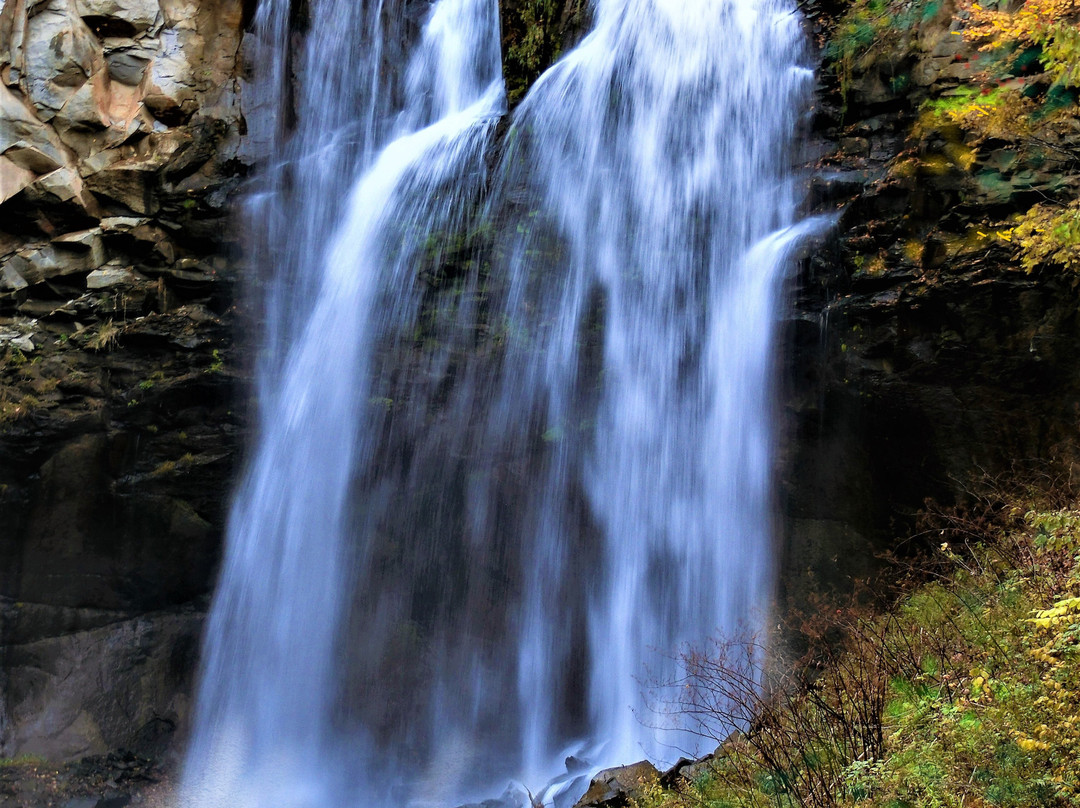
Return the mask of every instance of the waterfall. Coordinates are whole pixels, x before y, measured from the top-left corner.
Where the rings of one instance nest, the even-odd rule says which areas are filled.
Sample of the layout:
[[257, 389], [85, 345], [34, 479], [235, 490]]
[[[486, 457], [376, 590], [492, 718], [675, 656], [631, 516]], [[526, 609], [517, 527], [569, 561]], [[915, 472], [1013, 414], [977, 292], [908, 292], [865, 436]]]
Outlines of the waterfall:
[[231, 512], [225, 558], [208, 625], [195, 724], [180, 795], [184, 808], [451, 805], [517, 781], [535, 788], [560, 777], [569, 753], [595, 767], [706, 751], [643, 693], [679, 675], [678, 653], [720, 633], [754, 629], [766, 618], [772, 583], [771, 500], [774, 340], [789, 252], [817, 223], [794, 223], [798, 190], [788, 165], [811, 74], [797, 62], [802, 47], [798, 16], [788, 0], [595, 0], [593, 31], [540, 79], [505, 125], [496, 0], [311, 0], [303, 48], [290, 52], [288, 0], [266, 0], [256, 22], [266, 50], [276, 55], [267, 81], [296, 119], [275, 137], [275, 159], [247, 203], [252, 262], [261, 267], [265, 326], [258, 366], [258, 435]]

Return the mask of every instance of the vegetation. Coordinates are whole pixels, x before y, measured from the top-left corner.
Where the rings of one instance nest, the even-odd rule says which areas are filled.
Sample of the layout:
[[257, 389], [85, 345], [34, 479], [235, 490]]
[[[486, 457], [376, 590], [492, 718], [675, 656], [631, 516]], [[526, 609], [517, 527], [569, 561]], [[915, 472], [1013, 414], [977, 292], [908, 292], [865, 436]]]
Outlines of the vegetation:
[[1059, 141], [1074, 133], [1075, 108], [1080, 77], [1080, 0], [1028, 0], [1014, 11], [991, 10], [973, 1], [961, 8], [968, 21], [957, 34], [977, 48], [977, 54], [969, 57], [973, 71], [973, 80], [957, 88], [944, 97], [929, 101], [924, 108], [933, 121], [958, 124], [978, 143], [990, 137], [1060, 149]]
[[31, 395], [24, 395], [14, 400], [10, 399], [7, 390], [0, 389], [0, 424], [8, 422], [14, 422], [26, 417], [40, 407], [41, 403], [37, 398]]
[[[10, 384], [12, 379], [22, 382], [34, 379], [33, 371], [38, 359], [31, 360], [18, 348], [8, 344], [0, 360], [0, 385], [0, 425], [13, 423], [27, 417], [41, 406], [41, 401], [33, 394], [23, 391], [18, 384]], [[45, 384], [40, 380], [32, 386], [38, 395], [50, 392], [58, 384], [54, 379]]]
[[1068, 205], [1037, 204], [1018, 218], [1016, 226], [1011, 234], [1011, 239], [1017, 244], [1022, 267], [1029, 273], [1039, 265], [1048, 263], [1060, 266], [1070, 271], [1080, 272], [1080, 200], [1075, 200]]
[[776, 666], [796, 673], [766, 676], [772, 685], [764, 696], [751, 696], [748, 685], [763, 675], [754, 641], [728, 642], [688, 659], [690, 696], [672, 706], [697, 731], [719, 739], [732, 724], [747, 728], [723, 746], [713, 761], [671, 784], [646, 783], [633, 808], [837, 806], [899, 808], [922, 806], [1080, 806], [1080, 505], [1073, 499], [1026, 492], [1017, 497], [981, 496], [973, 507], [928, 517], [925, 528], [941, 545], [907, 581], [922, 577], [922, 585], [910, 584], [893, 608], [875, 616], [862, 606], [828, 610], [830, 619], [811, 618], [799, 626], [806, 651], [796, 665], [787, 660]]
[[981, 51], [997, 55], [999, 62], [1007, 62], [1013, 68], [1019, 67], [1022, 72], [1030, 65], [1040, 62], [1056, 86], [1080, 87], [1080, 30], [1076, 25], [1080, 12], [1080, 2], [1076, 0], [1027, 0], [1013, 12], [987, 8], [976, 2], [969, 2], [965, 8], [971, 20], [962, 33], [966, 40], [977, 43]]
[[102, 322], [94, 333], [88, 337], [85, 344], [88, 349], [98, 352], [107, 352], [117, 345], [120, 329], [110, 318]]
[[584, 29], [588, 5], [584, 0], [514, 0], [500, 3], [504, 55], [503, 62], [508, 98], [512, 104], [517, 103], [542, 72], [559, 58], [563, 49], [577, 32]]
[[[918, 177], [966, 177], [960, 201], [970, 200], [984, 220], [970, 223], [968, 211], [960, 215], [968, 231], [938, 234], [955, 256], [957, 247], [971, 251], [984, 250], [988, 239], [1012, 249], [1017, 265], [1028, 272], [1047, 265], [1074, 271], [1080, 268], [1080, 210], [1075, 182], [1070, 178], [1080, 161], [1080, 0], [1029, 0], [1017, 3], [961, 1], [958, 10], [946, 19], [934, 0], [851, 0], [832, 24], [824, 54], [838, 81], [844, 110], [854, 81], [871, 72], [886, 81], [893, 71], [893, 92], [907, 69], [928, 71], [911, 99], [922, 98], [911, 133], [910, 150], [890, 166], [890, 176], [900, 180]], [[941, 66], [942, 57], [953, 53], [954, 62], [946, 71]], [[943, 69], [941, 82], [929, 79]], [[879, 86], [876, 77], [865, 86]]]
[[[1080, 159], [1076, 141], [1078, 88], [1080, 84], [1080, 2], [1076, 0], [1029, 0], [1011, 11], [988, 8], [972, 1], [964, 8], [970, 18], [961, 35], [988, 56], [982, 87], [951, 109], [928, 104], [928, 111], [958, 124], [978, 142], [989, 138], [1016, 143], [1018, 149], [1036, 152], [1039, 158], [1064, 168]], [[1080, 204], [1066, 188], [1064, 198], [1037, 203], [1015, 217], [1012, 227], [1001, 228], [996, 235], [1015, 246], [1017, 258], [1023, 269], [1029, 272], [1046, 263], [1072, 271], [1080, 270]]]
[[[904, 39], [923, 21], [933, 18], [941, 9], [940, 0], [855, 0], [848, 5], [844, 14], [839, 18], [825, 47], [824, 55], [826, 64], [831, 67], [838, 79], [841, 95], [846, 102], [850, 83], [854, 74], [864, 69], [870, 61], [880, 58], [881, 49]], [[894, 90], [901, 91], [907, 79], [901, 74], [894, 77]]]

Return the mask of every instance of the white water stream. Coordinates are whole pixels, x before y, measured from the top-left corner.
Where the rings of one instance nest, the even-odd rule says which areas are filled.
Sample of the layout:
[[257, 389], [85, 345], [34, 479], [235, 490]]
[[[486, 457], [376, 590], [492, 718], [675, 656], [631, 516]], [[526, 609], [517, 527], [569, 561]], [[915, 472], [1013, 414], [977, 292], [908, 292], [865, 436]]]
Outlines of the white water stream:
[[[798, 192], [788, 167], [795, 128], [809, 88], [798, 18], [788, 0], [596, 0], [594, 30], [536, 84], [510, 121], [496, 158], [495, 125], [504, 112], [496, 0], [416, 2], [312, 0], [303, 51], [288, 62], [289, 2], [264, 0], [257, 26], [275, 60], [266, 75], [297, 118], [250, 205], [251, 254], [265, 266], [266, 333], [259, 370], [259, 436], [234, 502], [223, 569], [209, 620], [196, 722], [181, 794], [183, 808], [456, 805], [471, 795], [494, 796], [513, 780], [538, 790], [565, 771], [564, 756], [575, 753], [593, 767], [709, 751], [649, 701], [650, 685], [678, 677], [678, 653], [719, 634], [755, 629], [768, 615], [773, 562], [771, 500], [774, 343], [789, 252], [817, 223], [793, 225]], [[296, 71], [297, 97], [284, 91]]]

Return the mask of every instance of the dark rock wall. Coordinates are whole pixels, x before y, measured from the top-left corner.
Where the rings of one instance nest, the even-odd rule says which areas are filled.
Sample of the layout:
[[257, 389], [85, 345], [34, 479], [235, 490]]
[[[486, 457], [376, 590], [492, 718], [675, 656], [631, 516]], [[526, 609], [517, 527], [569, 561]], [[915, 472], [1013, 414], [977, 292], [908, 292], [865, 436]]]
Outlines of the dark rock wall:
[[63, 758], [125, 746], [155, 748], [185, 714], [203, 603], [212, 582], [241, 423], [232, 367], [235, 230], [230, 224], [229, 204], [251, 161], [241, 100], [241, 0], [8, 0], [0, 12], [0, 686], [0, 757], [28, 753]]
[[[847, 581], [867, 571], [871, 554], [911, 531], [912, 515], [930, 496], [946, 504], [965, 497], [982, 477], [1048, 478], [1070, 473], [1077, 458], [1080, 410], [1080, 323], [1076, 274], [1053, 264], [1022, 270], [1015, 245], [995, 235], [1038, 201], [1075, 199], [1080, 181], [1080, 111], [1075, 102], [1059, 112], [1062, 123], [1051, 144], [1000, 131], [992, 138], [926, 116], [928, 107], [974, 88], [976, 97], [1003, 81], [981, 64], [977, 46], [959, 35], [967, 15], [953, 3], [929, 5], [913, 23], [897, 26], [861, 50], [840, 84], [839, 66], [826, 60], [819, 79], [810, 140], [818, 154], [810, 175], [810, 206], [840, 214], [833, 238], [805, 262], [798, 280], [786, 359], [788, 387], [783, 503], [786, 514], [787, 583], [790, 587]], [[822, 46], [836, 34], [838, 20], [851, 3], [816, 8], [809, 23]]]

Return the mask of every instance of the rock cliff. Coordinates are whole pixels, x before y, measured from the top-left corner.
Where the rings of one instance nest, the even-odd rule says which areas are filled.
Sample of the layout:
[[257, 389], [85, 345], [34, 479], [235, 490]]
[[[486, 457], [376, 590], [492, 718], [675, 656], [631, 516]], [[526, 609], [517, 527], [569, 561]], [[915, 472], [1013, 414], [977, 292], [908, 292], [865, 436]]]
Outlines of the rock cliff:
[[241, 98], [244, 8], [238, 0], [5, 0], [0, 16], [0, 643], [0, 757], [27, 753], [63, 759], [123, 747], [154, 748], [183, 715], [201, 621], [198, 601], [210, 587], [241, 420], [235, 402], [231, 359], [236, 237], [229, 225], [229, 201], [251, 162]]
[[[228, 206], [259, 154], [269, 129], [249, 80], [258, 44], [244, 33], [254, 4], [229, 0], [5, 0], [0, 16], [0, 689], [0, 756], [30, 753], [65, 759], [119, 747], [159, 752], [185, 716], [198, 639], [244, 424], [237, 328], [238, 232]], [[1077, 456], [1080, 333], [1074, 276], [1047, 261], [1027, 272], [1008, 234], [1016, 218], [1047, 197], [1065, 204], [1077, 196], [1080, 163], [1075, 94], [1065, 101], [1062, 127], [1051, 133], [979, 133], [938, 114], [944, 101], [1018, 78], [989, 77], [975, 44], [959, 36], [967, 12], [951, 3], [906, 3], [903, 23], [837, 50], [860, 0], [805, 6], [825, 65], [806, 137], [811, 149], [807, 207], [839, 214], [834, 237], [802, 264], [787, 329], [783, 505], [788, 590], [858, 576], [873, 548], [929, 496], [956, 498], [975, 475], [1053, 459], [1068, 470]], [[582, 31], [586, 3], [516, 0], [502, 3], [505, 69], [512, 100]], [[1024, 78], [1041, 104], [1052, 84], [1036, 64]]]
[[[809, 6], [810, 22], [823, 59], [808, 140], [813, 150], [809, 205], [840, 214], [832, 240], [804, 263], [796, 291], [787, 356], [789, 425], [783, 492], [787, 523], [789, 585], [856, 576], [866, 570], [868, 544], [877, 547], [910, 529], [912, 515], [929, 496], [948, 503], [967, 496], [973, 482], [984, 476], [1050, 477], [1073, 473], [1080, 446], [1080, 377], [1075, 360], [1080, 348], [1077, 274], [1054, 260], [1032, 260], [1016, 233], [1039, 204], [1066, 211], [1080, 193], [1080, 115], [1076, 87], [1062, 87], [1031, 48], [1018, 45], [988, 52], [984, 40], [964, 35], [972, 24], [969, 7], [952, 2], [872, 3], [851, 1]], [[1080, 254], [1075, 240], [1064, 249]]]

